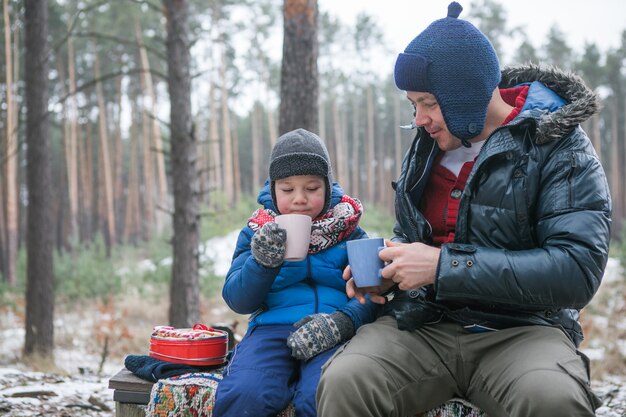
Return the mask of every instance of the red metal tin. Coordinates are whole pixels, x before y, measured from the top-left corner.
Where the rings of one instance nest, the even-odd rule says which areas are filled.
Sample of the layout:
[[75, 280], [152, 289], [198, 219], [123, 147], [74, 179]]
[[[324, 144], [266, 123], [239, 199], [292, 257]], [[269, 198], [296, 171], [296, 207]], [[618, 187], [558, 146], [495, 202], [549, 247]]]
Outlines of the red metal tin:
[[[209, 328], [203, 325], [197, 325], [192, 329], [176, 329], [161, 326], [156, 327], [151, 338], [149, 355], [155, 358], [169, 362], [199, 366], [219, 365], [225, 362], [228, 351], [228, 334], [221, 330]], [[176, 336], [171, 337], [161, 335], [170, 333]]]

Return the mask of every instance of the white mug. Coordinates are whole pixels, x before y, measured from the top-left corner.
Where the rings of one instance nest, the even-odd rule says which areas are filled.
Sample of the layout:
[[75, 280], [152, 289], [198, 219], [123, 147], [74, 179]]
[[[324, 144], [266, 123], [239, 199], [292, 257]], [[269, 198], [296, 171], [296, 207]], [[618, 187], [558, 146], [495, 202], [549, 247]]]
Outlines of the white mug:
[[287, 230], [287, 237], [284, 261], [300, 261], [305, 259], [307, 255], [309, 247], [311, 234], [311, 227], [312, 221], [310, 216], [299, 214], [285, 214], [276, 216], [275, 221], [281, 228]]

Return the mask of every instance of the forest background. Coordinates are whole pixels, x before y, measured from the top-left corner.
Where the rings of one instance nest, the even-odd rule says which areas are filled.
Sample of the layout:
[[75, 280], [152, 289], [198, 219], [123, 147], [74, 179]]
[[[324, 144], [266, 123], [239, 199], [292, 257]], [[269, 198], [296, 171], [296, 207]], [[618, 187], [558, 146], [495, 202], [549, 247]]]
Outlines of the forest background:
[[[51, 355], [56, 347], [52, 334], [64, 334], [62, 320], [53, 323], [47, 338], [35, 333], [29, 340], [29, 311], [50, 321], [71, 312], [94, 310], [100, 319], [90, 338], [101, 359], [140, 350], [154, 324], [182, 325], [214, 321], [211, 308], [218, 303], [223, 277], [215, 273], [209, 240], [239, 229], [256, 206], [256, 193], [266, 178], [269, 152], [275, 139], [290, 126], [304, 126], [319, 133], [329, 147], [336, 178], [350, 195], [359, 197], [367, 207], [362, 225], [373, 235], [389, 236], [393, 222], [392, 180], [398, 175], [402, 157], [414, 134], [397, 128], [411, 121], [411, 108], [394, 85], [391, 70], [380, 63], [392, 62], [398, 51], [390, 50], [375, 16], [359, 13], [351, 26], [309, 0], [191, 0], [187, 2], [126, 0], [60, 0], [46, 2], [48, 31], [44, 45], [47, 134], [46, 158], [49, 163], [46, 186], [50, 199], [35, 207], [29, 180], [29, 153], [37, 142], [29, 142], [28, 93], [32, 52], [28, 48], [28, 6], [39, 1], [2, 0], [3, 55], [0, 61], [0, 273], [0, 314], [18, 318], [26, 327], [25, 352]], [[626, 256], [623, 244], [626, 197], [626, 29], [608, 51], [591, 42], [575, 48], [555, 24], [541, 44], [536, 46], [496, 0], [471, 1], [463, 15], [487, 34], [507, 64], [529, 62], [554, 65], [578, 73], [601, 97], [603, 110], [584, 125], [608, 175], [614, 206], [612, 257], [623, 260]], [[47, 212], [52, 258], [45, 268], [28, 264], [43, 259], [29, 254], [28, 238], [43, 229], [33, 228], [28, 210]], [[189, 7], [183, 26], [183, 53], [175, 59], [172, 33], [177, 28], [176, 2]], [[176, 221], [187, 213], [196, 232], [183, 249]], [[172, 74], [174, 69], [187, 69], [187, 95], [177, 96]], [[186, 168], [192, 211], [180, 208], [181, 171]], [[304, 52], [309, 66], [294, 73], [287, 64], [298, 62]], [[19, 357], [37, 368], [49, 362]], [[32, 291], [39, 279], [49, 291]], [[301, 10], [312, 19], [293, 20]], [[31, 310], [33, 306], [48, 305], [47, 309]]]

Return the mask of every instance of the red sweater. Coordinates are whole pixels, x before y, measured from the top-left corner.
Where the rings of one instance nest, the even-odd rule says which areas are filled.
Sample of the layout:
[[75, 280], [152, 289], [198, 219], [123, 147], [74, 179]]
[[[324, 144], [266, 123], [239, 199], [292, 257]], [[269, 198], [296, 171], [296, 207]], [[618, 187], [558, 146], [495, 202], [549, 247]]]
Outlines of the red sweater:
[[[445, 153], [441, 152], [436, 157], [422, 197], [418, 207], [432, 227], [433, 244], [438, 247], [445, 243], [453, 242], [460, 199], [475, 161], [468, 161], [462, 167], [458, 177], [439, 163]], [[507, 124], [518, 115], [527, 97], [529, 86], [524, 86], [500, 90], [503, 99], [514, 108], [504, 121], [503, 125]]]

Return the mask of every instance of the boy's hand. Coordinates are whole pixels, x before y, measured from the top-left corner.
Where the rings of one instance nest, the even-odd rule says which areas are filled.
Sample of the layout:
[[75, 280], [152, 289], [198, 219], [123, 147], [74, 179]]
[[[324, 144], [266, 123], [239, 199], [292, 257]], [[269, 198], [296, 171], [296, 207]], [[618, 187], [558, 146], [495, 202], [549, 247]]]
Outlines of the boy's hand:
[[353, 278], [349, 264], [343, 272], [343, 278], [346, 282], [346, 293], [349, 298], [356, 298], [361, 304], [365, 304], [367, 301], [366, 295], [368, 295], [371, 301], [377, 304], [385, 304], [387, 301], [385, 294], [391, 290], [392, 290], [395, 285], [393, 281], [388, 279], [383, 278], [381, 286], [365, 287], [357, 287]]
[[294, 324], [298, 329], [289, 336], [287, 340], [287, 344], [291, 349], [293, 357], [300, 360], [307, 360], [333, 347], [337, 344], [351, 338], [354, 334], [354, 325], [351, 319], [345, 314], [339, 311], [336, 311], [331, 314], [320, 313], [307, 316]]
[[271, 268], [276, 268], [282, 264], [285, 252], [285, 247], [287, 232], [283, 229], [273, 222], [268, 222], [255, 232], [252, 238], [251, 245], [252, 253], [255, 259], [262, 265]]

